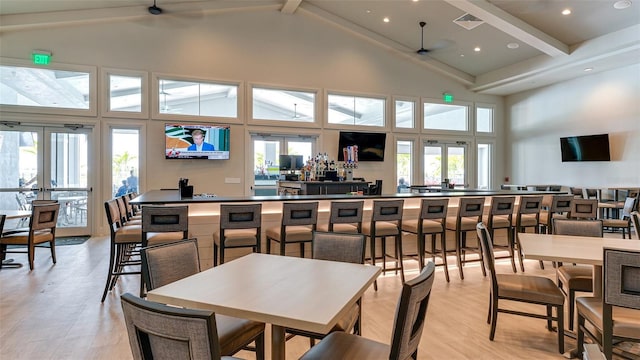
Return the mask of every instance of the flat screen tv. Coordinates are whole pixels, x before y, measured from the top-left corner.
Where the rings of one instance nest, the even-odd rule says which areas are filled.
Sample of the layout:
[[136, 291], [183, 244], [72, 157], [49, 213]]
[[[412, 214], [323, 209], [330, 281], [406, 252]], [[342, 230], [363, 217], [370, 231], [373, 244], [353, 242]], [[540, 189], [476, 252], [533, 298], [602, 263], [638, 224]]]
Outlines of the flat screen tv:
[[344, 155], [343, 148], [354, 145], [358, 145], [358, 161], [384, 161], [385, 146], [386, 138], [386, 133], [362, 132], [347, 132], [341, 131], [339, 136], [338, 157], [338, 161], [344, 161]]
[[598, 135], [580, 136], [564, 137], [560, 138], [562, 162], [591, 161], [610, 161], [610, 151], [608, 134], [600, 134]]
[[279, 170], [283, 171], [292, 170], [300, 170], [304, 167], [303, 159], [303, 155], [279, 155]]
[[219, 159], [228, 160], [230, 155], [229, 147], [230, 135], [230, 129], [228, 125], [195, 125], [187, 124], [167, 123], [165, 126], [165, 159], [211, 159], [215, 160]]

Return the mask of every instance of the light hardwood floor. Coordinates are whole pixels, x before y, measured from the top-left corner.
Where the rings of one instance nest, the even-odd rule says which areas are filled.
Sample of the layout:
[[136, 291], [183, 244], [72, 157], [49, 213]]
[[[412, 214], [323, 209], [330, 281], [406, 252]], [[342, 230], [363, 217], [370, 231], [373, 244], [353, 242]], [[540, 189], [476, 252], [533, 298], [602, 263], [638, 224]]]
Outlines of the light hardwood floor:
[[[58, 264], [52, 265], [48, 249], [37, 249], [35, 270], [30, 272], [27, 267], [0, 270], [0, 359], [130, 359], [131, 355], [126, 331], [123, 324], [119, 295], [125, 292], [137, 293], [140, 280], [133, 276], [124, 276], [103, 304], [100, 303], [108, 264], [108, 237], [91, 238], [82, 245], [56, 247]], [[482, 276], [477, 263], [465, 266], [465, 281], [460, 280], [454, 267], [450, 269], [451, 283], [446, 283], [441, 267], [437, 268], [435, 281], [419, 352], [419, 359], [562, 359], [561, 355], [557, 353], [556, 334], [545, 329], [546, 322], [542, 320], [503, 314], [499, 316], [495, 341], [489, 341], [489, 326], [486, 322], [490, 280]], [[401, 287], [399, 276], [388, 274], [379, 278], [379, 291], [367, 290], [363, 302], [363, 336], [389, 343], [396, 305]], [[308, 347], [308, 339], [297, 337], [286, 343], [287, 359], [297, 359]], [[545, 270], [540, 270], [537, 261], [526, 261], [526, 273], [555, 277], [553, 268], [548, 263]], [[407, 278], [417, 275], [417, 262], [406, 260]], [[510, 263], [503, 260], [498, 263], [498, 271], [511, 273]], [[8, 254], [20, 262], [26, 262], [26, 256], [19, 254]], [[242, 352], [237, 356], [249, 359], [255, 358], [251, 352]], [[566, 349], [576, 346], [574, 340], [566, 337]], [[531, 307], [519, 304], [517, 308]]]

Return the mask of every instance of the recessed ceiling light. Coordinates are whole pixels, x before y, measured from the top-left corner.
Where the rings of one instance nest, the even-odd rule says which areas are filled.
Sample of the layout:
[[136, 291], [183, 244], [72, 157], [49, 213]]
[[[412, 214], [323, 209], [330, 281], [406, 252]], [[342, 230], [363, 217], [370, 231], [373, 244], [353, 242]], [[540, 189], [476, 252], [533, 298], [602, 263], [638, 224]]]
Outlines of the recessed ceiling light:
[[412, 0], [412, 2], [418, 2], [420, 0]]
[[465, 57], [465, 55], [464, 54], [460, 54], [460, 57]]
[[563, 9], [561, 13], [566, 16], [566, 15], [570, 15], [571, 14], [571, 10], [569, 9]]
[[630, 0], [618, 0], [620, 1], [616, 1], [613, 6], [616, 9], [625, 9], [631, 6], [632, 5], [632, 1]]
[[368, 9], [364, 11], [367, 13], [368, 14], [372, 13], [371, 12], [371, 10]]
[[474, 50], [476, 52], [480, 52], [481, 50], [481, 48], [479, 47], [475, 47]]
[[509, 49], [515, 49], [519, 48], [520, 45], [517, 43], [508, 43], [507, 46]]
[[384, 17], [383, 20], [383, 22], [387, 23], [391, 21], [390, 20], [388, 17]]
[[584, 69], [585, 72], [589, 72], [593, 70], [593, 68], [589, 67], [588, 67]]

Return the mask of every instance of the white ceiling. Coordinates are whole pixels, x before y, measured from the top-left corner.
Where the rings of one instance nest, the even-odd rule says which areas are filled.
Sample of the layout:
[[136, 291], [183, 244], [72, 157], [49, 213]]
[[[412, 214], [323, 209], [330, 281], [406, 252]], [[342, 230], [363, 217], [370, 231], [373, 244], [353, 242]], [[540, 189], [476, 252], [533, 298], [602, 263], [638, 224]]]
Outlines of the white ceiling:
[[[164, 10], [163, 16], [180, 13], [199, 13], [198, 20], [210, 13], [261, 8], [266, 10], [279, 9], [286, 14], [317, 17], [329, 24], [393, 52], [401, 59], [418, 63], [464, 84], [472, 90], [490, 94], [505, 95], [593, 73], [640, 62], [640, 0], [625, 0], [632, 4], [625, 9], [614, 9], [615, 0], [489, 0], [268, 0], [221, 1], [157, 0], [157, 5]], [[92, 21], [113, 21], [150, 15], [147, 10], [154, 0], [0, 0], [0, 32]], [[469, 31], [452, 21], [468, 12], [485, 22]], [[431, 50], [427, 55], [418, 55], [415, 51], [421, 47], [419, 21], [425, 21], [424, 47]], [[573, 12], [566, 17], [560, 13], [566, 8]], [[519, 44], [517, 50], [506, 47], [510, 43]], [[593, 68], [592, 72], [585, 72], [584, 68]], [[383, 17], [388, 17], [390, 22], [383, 22]], [[479, 52], [474, 52], [474, 47], [481, 47]]]

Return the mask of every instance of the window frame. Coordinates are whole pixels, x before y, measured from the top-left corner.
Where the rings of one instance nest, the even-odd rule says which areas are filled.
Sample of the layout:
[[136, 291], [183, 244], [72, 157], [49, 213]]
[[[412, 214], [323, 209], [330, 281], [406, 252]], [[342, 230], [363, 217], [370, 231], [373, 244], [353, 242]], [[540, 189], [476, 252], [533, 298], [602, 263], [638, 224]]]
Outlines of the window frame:
[[[473, 136], [475, 133], [474, 123], [472, 119], [475, 117], [475, 113], [472, 113], [475, 109], [473, 102], [467, 101], [455, 101], [451, 103], [446, 103], [441, 99], [422, 97], [420, 103], [420, 109], [421, 115], [420, 120], [420, 132], [424, 134], [452, 135], [455, 136]], [[449, 130], [425, 128], [425, 118], [424, 107], [425, 103], [431, 104], [444, 105], [462, 106], [467, 108], [466, 123], [467, 130]]]
[[[244, 104], [245, 99], [244, 94], [244, 82], [236, 81], [223, 80], [200, 77], [190, 77], [161, 73], [153, 73], [151, 77], [152, 86], [151, 89], [151, 120], [174, 121], [187, 121], [205, 123], [217, 123], [242, 124]], [[160, 113], [159, 108], [160, 101], [159, 96], [160, 80], [182, 81], [189, 82], [237, 86], [237, 94], [236, 117], [227, 117], [198, 115], [168, 114]]]
[[[126, 118], [145, 119], [149, 118], [149, 100], [151, 97], [149, 91], [149, 73], [145, 71], [128, 70], [108, 68], [102, 68], [101, 71], [102, 76], [101, 95], [101, 99], [102, 105], [101, 114], [103, 117], [122, 118]], [[111, 99], [110, 92], [110, 76], [114, 76], [137, 77], [141, 77], [141, 112], [125, 111], [114, 111], [110, 109]]]
[[[419, 97], [401, 96], [392, 96], [391, 101], [392, 109], [390, 110], [391, 114], [392, 124], [392, 132], [404, 132], [415, 133], [416, 129], [418, 125], [418, 120], [422, 118], [422, 109], [421, 102]], [[396, 111], [396, 102], [398, 101], [413, 102], [414, 106], [414, 114], [413, 123], [412, 127], [408, 127], [406, 128], [397, 126]]]
[[[295, 127], [306, 128], [320, 128], [322, 123], [321, 120], [320, 111], [322, 104], [322, 91], [318, 88], [312, 88], [296, 87], [279, 85], [250, 82], [247, 86], [247, 93], [246, 97], [247, 101], [245, 105], [247, 113], [247, 124], [258, 126], [277, 126], [290, 127], [295, 123]], [[276, 120], [260, 119], [255, 119], [253, 115], [253, 89], [256, 88], [274, 90], [293, 91], [315, 93], [314, 116], [314, 121], [310, 122], [303, 122]]]
[[[496, 105], [488, 103], [475, 103], [474, 106], [473, 120], [474, 130], [474, 134], [477, 136], [496, 136]], [[478, 131], [478, 120], [477, 113], [479, 108], [492, 109], [491, 124], [491, 132], [482, 132]]]
[[[378, 131], [383, 130], [388, 131], [392, 129], [389, 119], [391, 119], [390, 112], [390, 107], [389, 105], [391, 97], [390, 95], [386, 95], [358, 92], [353, 92], [325, 89], [323, 94], [324, 106], [323, 105], [324, 113], [324, 117], [323, 122], [326, 129], [346, 130], [357, 131]], [[372, 126], [352, 124], [341, 124], [329, 123], [329, 101], [328, 99], [329, 95], [346, 96], [350, 96], [360, 98], [367, 98], [384, 100], [384, 107], [383, 111], [384, 121], [383, 125], [379, 126]]]
[[64, 71], [72, 71], [88, 73], [89, 77], [89, 109], [83, 109], [62, 108], [39, 106], [15, 105], [0, 104], [0, 112], [33, 113], [37, 114], [56, 115], [75, 116], [96, 117], [98, 112], [97, 107], [98, 98], [97, 75], [98, 70], [96, 66], [78, 65], [72, 65], [53, 62], [45, 66], [39, 66], [25, 60], [5, 58], [0, 57], [0, 65], [7, 66], [21, 67], [37, 69], [57, 70]]

